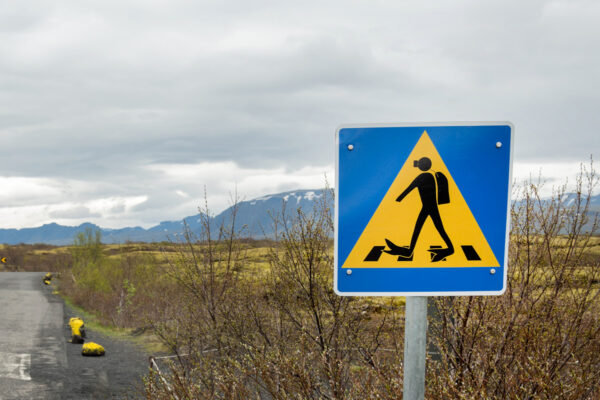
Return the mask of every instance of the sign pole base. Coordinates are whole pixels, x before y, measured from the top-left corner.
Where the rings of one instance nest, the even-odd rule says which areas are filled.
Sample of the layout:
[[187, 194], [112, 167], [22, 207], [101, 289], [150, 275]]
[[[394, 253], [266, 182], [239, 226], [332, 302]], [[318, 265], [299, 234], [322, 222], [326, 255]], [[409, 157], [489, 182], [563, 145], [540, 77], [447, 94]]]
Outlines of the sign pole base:
[[427, 322], [427, 297], [422, 296], [406, 297], [405, 320], [404, 362], [403, 400], [423, 400], [425, 391], [426, 346]]

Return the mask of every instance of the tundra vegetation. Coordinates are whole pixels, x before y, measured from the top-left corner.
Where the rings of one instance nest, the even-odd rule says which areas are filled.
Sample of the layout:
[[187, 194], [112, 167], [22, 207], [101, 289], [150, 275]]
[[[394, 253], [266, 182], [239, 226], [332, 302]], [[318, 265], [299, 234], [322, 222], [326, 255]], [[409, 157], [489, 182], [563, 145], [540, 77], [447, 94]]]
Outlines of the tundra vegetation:
[[[186, 232], [176, 240], [159, 244], [102, 245], [100, 236], [91, 230], [78, 235], [70, 248], [11, 246], [26, 266], [34, 260], [49, 260], [47, 269], [58, 272], [60, 292], [74, 303], [96, 314], [104, 323], [123, 328], [144, 328], [160, 340], [166, 353], [176, 356], [161, 362], [161, 373], [152, 370], [144, 380], [142, 395], [150, 399], [245, 399], [249, 398], [280, 399], [401, 399], [404, 320], [404, 299], [339, 297], [332, 290], [333, 248], [331, 239], [334, 221], [323, 200], [314, 210], [285, 210], [272, 218], [278, 236], [272, 241], [245, 240], [243, 228], [236, 226], [235, 206], [229, 224], [211, 232], [206, 203], [200, 213], [205, 220], [202, 232]], [[541, 179], [517, 186], [512, 196], [507, 292], [502, 296], [430, 298], [429, 349], [426, 399], [600, 399], [600, 244], [598, 214], [590, 210], [590, 199], [599, 181], [592, 165], [583, 168], [575, 184], [576, 200], [566, 203], [567, 185], [554, 188], [551, 198], [540, 196]]]

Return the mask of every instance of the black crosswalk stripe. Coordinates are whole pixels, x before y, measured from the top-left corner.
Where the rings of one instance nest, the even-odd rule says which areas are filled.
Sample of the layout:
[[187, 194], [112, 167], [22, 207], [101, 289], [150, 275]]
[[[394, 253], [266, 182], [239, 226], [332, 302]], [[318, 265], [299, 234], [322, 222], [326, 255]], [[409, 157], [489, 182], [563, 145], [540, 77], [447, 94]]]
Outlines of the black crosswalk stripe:
[[473, 246], [469, 245], [462, 245], [461, 247], [465, 256], [468, 261], [477, 261], [481, 260], [480, 256], [478, 254], [475, 250]]
[[364, 260], [365, 261], [378, 261], [382, 253], [382, 252], [385, 248], [385, 246], [374, 246]]

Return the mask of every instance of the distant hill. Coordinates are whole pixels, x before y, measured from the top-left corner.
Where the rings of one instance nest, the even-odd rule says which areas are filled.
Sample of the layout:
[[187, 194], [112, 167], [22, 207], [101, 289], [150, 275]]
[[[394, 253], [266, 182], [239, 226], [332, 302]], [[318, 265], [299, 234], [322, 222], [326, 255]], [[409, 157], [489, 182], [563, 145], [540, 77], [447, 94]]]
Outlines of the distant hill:
[[[589, 210], [588, 213], [592, 215], [600, 214], [600, 195], [595, 195], [590, 198]], [[577, 194], [573, 193], [567, 193], [563, 202], [566, 207], [570, 207], [570, 206], [574, 205], [577, 200]], [[593, 221], [591, 217], [587, 223], [587, 224], [583, 226], [583, 231], [588, 232], [592, 229]], [[563, 231], [561, 233], [565, 234], [568, 232]], [[582, 208], [586, 204], [581, 204]], [[533, 207], [537, 206], [535, 203]]]
[[[595, 195], [597, 196], [592, 196], [590, 200], [590, 211], [595, 212], [600, 212], [600, 195]], [[567, 206], [571, 206], [576, 200], [577, 196], [575, 193], [569, 193], [565, 199], [565, 203]]]
[[[34, 228], [12, 229], [0, 229], [0, 243], [11, 244], [23, 243], [27, 244], [42, 243], [57, 245], [71, 244], [76, 234], [88, 228], [101, 230], [103, 243], [123, 243], [127, 241], [142, 242], [158, 242], [173, 238], [183, 232], [184, 221], [195, 234], [201, 233], [201, 214], [186, 217], [179, 221], [165, 221], [153, 227], [146, 229], [139, 227], [130, 227], [119, 229], [106, 229], [90, 223], [85, 223], [78, 226], [65, 226], [53, 223]], [[314, 190], [298, 190], [269, 195], [237, 203], [236, 225], [241, 231], [243, 236], [256, 238], [269, 237], [273, 236], [273, 221], [272, 216], [279, 215], [285, 208], [287, 215], [299, 208], [306, 212], [310, 212], [317, 204], [325, 198], [329, 207], [333, 208], [333, 200], [331, 195], [326, 195], [326, 191], [322, 189]], [[211, 231], [218, 234], [218, 229], [221, 224], [227, 225], [231, 223], [232, 207], [219, 214], [210, 218]]]
[[[64, 226], [53, 223], [34, 228], [12, 229], [0, 229], [0, 243], [10, 244], [27, 243], [25, 244], [43, 243], [55, 245], [62, 245], [71, 244], [76, 234], [83, 231], [88, 227], [102, 230], [102, 242], [107, 243], [123, 243], [127, 241], [140, 242], [158, 242], [175, 238], [183, 231], [184, 221], [195, 234], [201, 233], [201, 214], [186, 217], [179, 221], [165, 221], [153, 227], [146, 229], [139, 227], [130, 227], [119, 229], [105, 229], [90, 223], [85, 223], [75, 227]], [[273, 236], [273, 216], [280, 215], [284, 208], [288, 217], [299, 207], [305, 212], [310, 212], [319, 202], [325, 199], [327, 206], [333, 209], [333, 198], [323, 188], [313, 190], [298, 190], [269, 195], [241, 202], [237, 206], [236, 225], [244, 237], [260, 238]], [[222, 224], [228, 225], [231, 221], [232, 207], [209, 219], [212, 232], [218, 234], [218, 227]], [[600, 195], [592, 196], [591, 211], [600, 213]], [[571, 205], [575, 200], [575, 194], [569, 194], [565, 200], [565, 205]]]

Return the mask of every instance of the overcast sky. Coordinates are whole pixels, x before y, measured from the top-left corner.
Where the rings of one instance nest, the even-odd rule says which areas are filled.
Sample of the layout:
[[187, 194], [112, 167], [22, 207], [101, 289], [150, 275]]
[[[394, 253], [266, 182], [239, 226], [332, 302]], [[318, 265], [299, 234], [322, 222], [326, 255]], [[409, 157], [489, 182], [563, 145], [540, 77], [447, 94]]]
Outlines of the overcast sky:
[[90, 0], [4, 1], [0, 10], [0, 228], [34, 227], [51, 221], [71, 226], [86, 221], [113, 228], [138, 225], [145, 227], [195, 214], [206, 187], [210, 207], [216, 213], [227, 207], [233, 190], [246, 199], [297, 188], [319, 188], [334, 180], [334, 131], [340, 123], [435, 121], [511, 121], [516, 129], [514, 176], [520, 180], [541, 170], [551, 184], [573, 175], [577, 167], [600, 149], [600, 3], [596, 1], [430, 1], [376, 0], [354, 1], [215, 0], [208, 1]]

